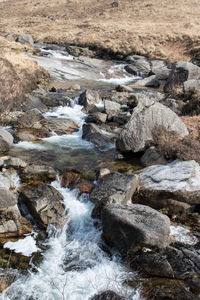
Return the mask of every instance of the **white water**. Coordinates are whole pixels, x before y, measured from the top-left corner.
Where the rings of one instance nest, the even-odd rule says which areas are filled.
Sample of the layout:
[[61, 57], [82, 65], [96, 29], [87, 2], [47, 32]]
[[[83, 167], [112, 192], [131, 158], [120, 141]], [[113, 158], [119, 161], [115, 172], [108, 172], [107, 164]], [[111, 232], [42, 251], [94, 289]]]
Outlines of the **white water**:
[[176, 241], [178, 241], [187, 244], [191, 245], [195, 245], [198, 241], [198, 240], [191, 232], [188, 228], [181, 226], [170, 226], [170, 236], [174, 237]]
[[26, 237], [15, 242], [8, 242], [4, 244], [4, 248], [7, 248], [14, 251], [16, 253], [20, 253], [26, 256], [31, 256], [32, 254], [32, 253], [40, 251], [40, 250], [36, 245], [36, 241], [33, 235], [27, 235]]
[[85, 195], [78, 199], [76, 195], [76, 191], [71, 191], [60, 187], [59, 180], [51, 184], [62, 193], [66, 209], [68, 210], [66, 223], [61, 233], [50, 237], [48, 243], [50, 247], [45, 253], [43, 262], [38, 268], [38, 273], [33, 272], [16, 280], [12, 285], [3, 292], [2, 296], [2, 300], [11, 300], [18, 296], [22, 300], [27, 300], [31, 295], [34, 299], [45, 300], [58, 300], [62, 299], [69, 300], [86, 300], [100, 291], [108, 290], [113, 290], [129, 299], [140, 300], [139, 290], [134, 291], [123, 284], [128, 275], [133, 277], [133, 274], [128, 274], [128, 270], [120, 262], [120, 258], [114, 254], [110, 257], [98, 247], [101, 237], [101, 233], [100, 229], [96, 228], [93, 223], [94, 221], [91, 217], [91, 213], [93, 205]]

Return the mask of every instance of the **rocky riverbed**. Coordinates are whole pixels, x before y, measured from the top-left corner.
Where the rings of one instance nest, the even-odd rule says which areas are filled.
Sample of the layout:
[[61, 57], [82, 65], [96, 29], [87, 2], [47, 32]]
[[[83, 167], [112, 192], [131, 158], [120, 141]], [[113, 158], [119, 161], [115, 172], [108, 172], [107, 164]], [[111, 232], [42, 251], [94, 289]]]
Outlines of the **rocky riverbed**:
[[[200, 177], [199, 154], [200, 146], [198, 130], [194, 117], [198, 120], [200, 66], [191, 62], [178, 62], [172, 65], [160, 60], [149, 61], [145, 57], [136, 55], [130, 56], [123, 61], [99, 59], [72, 55], [77, 52], [75, 46], [69, 54], [64, 46], [35, 44], [37, 55], [29, 54], [30, 58], [38, 63], [42, 77], [48, 71], [50, 75], [50, 82], [48, 88], [35, 87], [18, 103], [11, 107], [9, 98], [8, 107], [4, 101], [1, 117], [0, 144], [0, 282], [1, 299], [67, 299], [71, 300], [80, 299], [199, 299], [200, 288], [199, 233]], [[30, 37], [23, 36], [30, 44]]]

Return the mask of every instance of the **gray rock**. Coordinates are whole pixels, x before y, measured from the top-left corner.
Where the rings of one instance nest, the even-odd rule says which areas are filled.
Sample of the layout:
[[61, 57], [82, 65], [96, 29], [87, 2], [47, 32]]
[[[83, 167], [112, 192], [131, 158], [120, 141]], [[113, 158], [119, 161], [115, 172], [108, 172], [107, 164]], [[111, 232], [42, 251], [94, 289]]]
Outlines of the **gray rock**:
[[174, 131], [182, 137], [189, 134], [186, 126], [176, 114], [168, 108], [160, 103], [155, 103], [153, 100], [145, 99], [140, 101], [137, 106], [133, 111], [132, 115], [129, 121], [119, 135], [117, 139], [117, 148], [122, 152], [126, 152], [130, 151], [135, 152], [143, 151], [145, 149], [147, 141], [152, 141], [153, 137], [152, 135], [155, 127], [161, 125], [170, 131]]
[[5, 160], [4, 163], [4, 167], [7, 168], [12, 167], [10, 168], [18, 169], [22, 169], [26, 167], [27, 165], [27, 163], [19, 158], [15, 157], [10, 157], [10, 158]]
[[49, 224], [51, 224], [58, 227], [62, 227], [65, 221], [66, 217], [64, 206], [62, 201], [63, 197], [55, 188], [49, 185], [45, 184], [30, 184], [32, 185], [27, 185], [21, 189], [20, 199], [27, 207], [29, 211], [33, 217], [37, 225], [42, 229], [46, 229]]
[[39, 96], [41, 100], [44, 105], [49, 107], [66, 106], [72, 106], [72, 99], [61, 93], [55, 92], [49, 92], [51, 93], [47, 93], [38, 95]]
[[[89, 299], [92, 300], [125, 300], [125, 297], [123, 297], [119, 295], [112, 291], [108, 290], [103, 292], [102, 292], [98, 294], [97, 294], [91, 298]], [[112, 3], [116, 3], [118, 2], [114, 2]]]
[[131, 108], [135, 108], [140, 102], [144, 103], [149, 100], [150, 102], [151, 100], [152, 104], [155, 102], [157, 102], [164, 101], [165, 97], [165, 95], [164, 94], [157, 91], [149, 90], [141, 90], [143, 91], [136, 92], [132, 95], [131, 99], [128, 101], [127, 105]]
[[14, 187], [14, 185], [11, 175], [7, 173], [0, 173], [0, 189], [9, 190], [9, 189]]
[[179, 213], [187, 209], [192, 205], [196, 205], [200, 204], [200, 184], [199, 180], [200, 172], [200, 168], [199, 164], [194, 161], [181, 161], [177, 160], [173, 162], [166, 165], [157, 165], [151, 166], [143, 170], [140, 174], [140, 183], [141, 187], [138, 193], [134, 195], [134, 202], [141, 203], [156, 208], [156, 209], [167, 208], [174, 214], [179, 212]]
[[13, 143], [13, 137], [8, 131], [3, 128], [0, 128], [0, 137], [10, 145], [14, 144]]
[[147, 149], [141, 158], [141, 162], [143, 166], [148, 167], [148, 166], [160, 164], [160, 165], [165, 164], [167, 164], [167, 160], [157, 151], [156, 151], [155, 147], [151, 147]]
[[182, 87], [184, 82], [188, 80], [193, 80], [193, 79], [197, 80], [200, 79], [200, 67], [197, 66], [189, 62], [180, 61], [174, 64], [171, 72], [164, 87], [164, 91], [167, 92], [174, 88], [178, 87]]
[[89, 114], [87, 118], [86, 119], [86, 123], [94, 123], [98, 124], [105, 123], [107, 118], [107, 114], [101, 113], [102, 112], [98, 112], [90, 114]]
[[37, 109], [42, 113], [46, 112], [48, 109], [46, 105], [42, 103], [40, 99], [37, 97], [29, 94], [24, 105], [23, 104], [22, 110], [26, 112], [27, 111], [29, 111], [33, 109]]
[[57, 135], [70, 134], [79, 130], [78, 127], [77, 123], [76, 125], [72, 120], [61, 119], [57, 118], [54, 118], [50, 119], [46, 119], [45, 122], [44, 129], [45, 127], [48, 131], [55, 132]]
[[57, 174], [55, 170], [52, 167], [44, 165], [38, 165], [33, 164], [29, 165], [22, 170], [20, 174], [20, 179], [21, 177], [22, 182], [30, 182], [37, 181], [50, 182], [56, 179]]
[[34, 45], [34, 41], [31, 35], [27, 34], [20, 34], [17, 39], [18, 42], [22, 44], [26, 44], [27, 43], [33, 46]]
[[80, 96], [78, 102], [79, 104], [84, 106], [86, 109], [90, 109], [95, 106], [95, 105], [99, 103], [100, 99], [99, 94], [97, 91], [90, 90], [88, 89], [84, 91]]
[[154, 246], [160, 248], [164, 248], [168, 246], [169, 242], [170, 225], [170, 221], [168, 217], [151, 208], [147, 206], [135, 204], [130, 205], [126, 206], [117, 204], [111, 204], [104, 207], [102, 211], [101, 216], [103, 228], [103, 236], [106, 241], [117, 249], [124, 254], [132, 250], [136, 247], [143, 245], [150, 246]]
[[188, 80], [183, 83], [183, 88], [185, 93], [186, 93], [192, 90], [200, 90], [200, 79], [198, 80], [194, 80], [194, 79], [192, 80]]
[[171, 71], [172, 70], [168, 69], [165, 62], [161, 60], [154, 60], [150, 62], [151, 68], [151, 73], [156, 75], [156, 78], [159, 80], [166, 80], [168, 78]]
[[124, 85], [120, 85], [116, 87], [116, 91], [121, 92], [127, 92], [132, 93], [135, 91], [129, 86]]
[[11, 146], [9, 143], [7, 143], [0, 135], [0, 153], [6, 153], [10, 150]]
[[88, 123], [90, 124], [84, 124], [82, 130], [83, 130], [82, 137], [84, 139], [96, 145], [99, 149], [103, 149], [108, 147], [112, 145], [112, 141], [110, 137], [106, 135], [105, 134], [98, 126], [92, 123]]
[[0, 166], [1, 168], [4, 164], [4, 162], [1, 158], [0, 160]]
[[92, 214], [93, 216], [94, 217], [100, 217], [101, 211], [102, 208], [106, 205], [111, 203], [126, 204], [131, 204], [131, 199], [139, 184], [139, 180], [137, 175], [128, 175], [115, 172], [116, 173], [111, 173], [107, 175], [103, 176], [103, 180], [100, 183], [95, 186], [90, 195], [90, 201], [96, 204]]
[[13, 41], [15, 41], [15, 39], [12, 34], [7, 34], [5, 37], [6, 39], [12, 42]]
[[[128, 69], [126, 66], [125, 70], [130, 73], [134, 75], [137, 75], [139, 73], [145, 74], [147, 75], [150, 71], [151, 69], [150, 64], [145, 57], [137, 55], [132, 55], [134, 56], [128, 56], [126, 60], [131, 63], [131, 66], [130, 64]], [[130, 67], [132, 70], [133, 71], [130, 71]], [[135, 74], [134, 72], [135, 70]]]
[[152, 87], [156, 88], [160, 86], [160, 84], [156, 76], [157, 75], [152, 75], [143, 79], [138, 80], [133, 84], [137, 86], [140, 85], [138, 86]]
[[119, 113], [121, 106], [120, 104], [112, 101], [106, 100], [104, 100], [104, 110], [107, 115], [115, 115]]
[[21, 116], [18, 118], [17, 123], [15, 126], [19, 128], [41, 128], [42, 126], [40, 122], [45, 119], [42, 114], [38, 109], [33, 109], [31, 110], [26, 112]]

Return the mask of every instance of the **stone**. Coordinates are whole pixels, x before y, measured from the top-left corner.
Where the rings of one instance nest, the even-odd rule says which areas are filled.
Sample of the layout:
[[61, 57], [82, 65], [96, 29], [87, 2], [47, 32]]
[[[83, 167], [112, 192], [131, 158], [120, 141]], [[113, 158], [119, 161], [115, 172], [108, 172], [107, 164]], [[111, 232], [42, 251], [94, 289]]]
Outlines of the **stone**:
[[16, 41], [15, 40], [15, 39], [12, 34], [7, 34], [5, 37], [6, 39], [12, 42]]
[[126, 205], [112, 204], [104, 206], [101, 212], [101, 216], [103, 229], [103, 237], [108, 244], [115, 247], [118, 250], [124, 255], [126, 255], [128, 251], [132, 251], [136, 248], [145, 245], [146, 247], [150, 246], [157, 247], [160, 249], [166, 248], [169, 244], [170, 222], [168, 217], [151, 208], [150, 207], [138, 204]]
[[9, 189], [14, 187], [14, 185], [11, 175], [7, 173], [0, 173], [0, 189], [4, 189], [9, 190]]
[[50, 137], [52, 135], [48, 130], [43, 127], [39, 129], [30, 128], [26, 129], [20, 129], [15, 132], [15, 136], [17, 140], [24, 141], [37, 141], [38, 139]]
[[56, 133], [57, 135], [70, 134], [79, 130], [78, 125], [74, 122], [71, 120], [61, 119], [57, 118], [53, 118], [51, 119], [44, 119], [46, 120], [42, 122], [43, 125], [48, 131]]
[[80, 96], [78, 102], [79, 104], [84, 106], [86, 109], [90, 109], [95, 106], [95, 105], [99, 103], [100, 99], [99, 93], [96, 91], [90, 90], [88, 89], [84, 91]]
[[65, 188], [75, 189], [79, 189], [80, 193], [80, 194], [85, 193], [89, 193], [92, 189], [94, 185], [89, 181], [85, 179], [81, 176], [81, 174], [73, 172], [67, 172], [63, 174], [62, 173], [61, 180], [61, 186]]
[[82, 128], [83, 132], [82, 133], [82, 138], [94, 144], [100, 149], [104, 149], [111, 146], [112, 142], [111, 138], [110, 138], [102, 132], [102, 130], [96, 125], [92, 123], [88, 123], [90, 124], [84, 124]]
[[47, 93], [40, 95], [38, 95], [40, 98], [43, 104], [48, 107], [66, 106], [72, 106], [72, 99], [65, 95], [65, 94], [57, 92], [49, 92], [51, 93]]
[[41, 123], [40, 122], [45, 119], [42, 114], [38, 109], [31, 109], [31, 110], [26, 112], [21, 116], [18, 118], [17, 123], [15, 126], [18, 128], [33, 128], [38, 129], [42, 127]]
[[130, 108], [135, 108], [140, 102], [145, 103], [147, 101], [151, 102], [152, 104], [156, 102], [159, 102], [164, 101], [165, 97], [165, 95], [164, 94], [157, 91], [149, 90], [141, 90], [143, 91], [136, 92], [134, 93], [127, 103], [127, 104], [129, 107]]
[[34, 45], [34, 41], [31, 35], [27, 34], [20, 34], [17, 39], [18, 42], [22, 44], [27, 44], [25, 43], [32, 45], [32, 46]]
[[119, 85], [116, 87], [116, 91], [121, 92], [126, 92], [133, 93], [134, 92], [132, 88], [129, 86], [123, 85]]
[[130, 151], [135, 152], [144, 151], [146, 147], [146, 143], [153, 140], [153, 131], [155, 127], [160, 125], [164, 126], [167, 130], [175, 132], [182, 137], [188, 135], [188, 131], [186, 126], [178, 116], [171, 110], [165, 106], [152, 100], [146, 99], [142, 99], [134, 109], [131, 117], [129, 121], [119, 135], [116, 142], [117, 148], [122, 152], [128, 152]]
[[107, 114], [99, 112], [94, 112], [96, 113], [89, 114], [85, 121], [87, 122], [85, 123], [93, 123], [98, 124], [105, 123], [107, 119]]
[[94, 218], [95, 217], [100, 217], [102, 208], [106, 205], [113, 203], [117, 203], [126, 205], [132, 203], [131, 199], [139, 184], [139, 179], [137, 175], [129, 175], [123, 174], [116, 172], [105, 175], [103, 175], [103, 179], [99, 182], [97, 184], [94, 188], [90, 194], [90, 201], [96, 204], [92, 214]]
[[102, 292], [98, 294], [97, 294], [90, 299], [91, 300], [125, 300], [125, 297], [123, 297], [117, 294], [113, 291], [108, 290], [103, 292]]
[[62, 227], [66, 219], [65, 209], [63, 203], [63, 196], [52, 186], [42, 183], [40, 184], [32, 184], [22, 187], [20, 194], [20, 201], [25, 204], [28, 210], [33, 217], [35, 222], [41, 229], [46, 230], [48, 225], [51, 224], [57, 227]]
[[[150, 64], [144, 56], [134, 55], [130, 56], [128, 56], [126, 60], [132, 64], [128, 66], [132, 69], [132, 73], [131, 73], [127, 67], [125, 69], [126, 71], [132, 74], [135, 75], [145, 74], [146, 76], [150, 71], [151, 69]], [[135, 74], [133, 72], [134, 70], [135, 72]]]
[[104, 110], [107, 115], [115, 115], [119, 113], [120, 111], [121, 105], [118, 103], [112, 101], [106, 100], [104, 100]]
[[185, 93], [187, 93], [191, 91], [192, 90], [200, 90], [200, 79], [198, 80], [192, 79], [194, 80], [188, 80], [183, 83], [184, 94]]
[[191, 161], [183, 161], [177, 160], [165, 165], [154, 165], [144, 169], [139, 175], [140, 179], [140, 184], [141, 188], [134, 196], [134, 201], [137, 203], [141, 203], [145, 205], [148, 205], [156, 209], [168, 208], [173, 214], [180, 213], [190, 208], [190, 206], [199, 205], [200, 203], [200, 184], [199, 180], [200, 172], [200, 167], [198, 163], [193, 160]]
[[4, 161], [4, 167], [7, 168], [22, 169], [26, 167], [27, 165], [27, 163], [21, 159], [16, 157], [11, 157], [5, 160]]
[[30, 164], [22, 170], [20, 174], [20, 178], [22, 182], [32, 182], [37, 181], [50, 182], [56, 179], [57, 174], [55, 170], [52, 167], [44, 165], [40, 165]]
[[29, 111], [33, 109], [37, 109], [42, 113], [47, 112], [48, 109], [46, 105], [42, 103], [42, 102], [39, 97], [34, 96], [30, 94], [29, 93], [28, 97], [27, 97], [25, 102], [22, 107], [22, 111]]
[[10, 150], [10, 146], [11, 147], [9, 143], [7, 143], [0, 135], [0, 153], [6, 153]]
[[200, 78], [200, 67], [197, 66], [192, 63], [183, 61], [179, 61], [173, 65], [172, 70], [170, 73], [170, 74], [164, 87], [164, 91], [167, 92], [168, 92], [172, 89], [176, 88], [177, 87], [183, 87], [183, 83], [186, 81], [191, 80], [199, 80]]
[[139, 86], [137, 85], [141, 86], [150, 87], [158, 88], [160, 85], [160, 84], [156, 76], [157, 75], [152, 75], [148, 77], [145, 77], [147, 78], [137, 80], [134, 84], [134, 85]]
[[165, 62], [161, 60], [154, 60], [150, 62], [151, 68], [150, 74], [152, 75], [153, 74], [157, 76], [155, 77], [159, 80], [166, 80], [168, 78], [171, 71], [171, 70], [167, 68], [169, 67], [167, 67]]
[[13, 137], [8, 131], [1, 127], [0, 130], [0, 137], [10, 145], [14, 144], [13, 143]]
[[167, 164], [167, 160], [154, 148], [156, 147], [151, 147], [147, 149], [141, 158], [141, 162], [143, 166], [148, 167], [148, 166], [160, 164], [160, 165]]
[[8, 190], [0, 188], [0, 238], [4, 238], [11, 237], [20, 236], [24, 234], [32, 232], [33, 229], [31, 223], [23, 217], [21, 215], [17, 205], [17, 199], [16, 195]]

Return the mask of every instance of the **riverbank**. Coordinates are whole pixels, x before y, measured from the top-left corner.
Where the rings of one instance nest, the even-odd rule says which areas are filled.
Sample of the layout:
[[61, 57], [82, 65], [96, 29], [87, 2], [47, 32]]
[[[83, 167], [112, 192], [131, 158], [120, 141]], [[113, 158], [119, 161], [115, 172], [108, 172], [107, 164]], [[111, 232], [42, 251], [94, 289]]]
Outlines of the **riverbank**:
[[102, 54], [110, 53], [119, 54], [126, 56], [132, 54], [139, 54], [148, 56], [150, 58], [163, 58], [173, 62], [177, 60], [189, 60], [194, 56], [199, 56], [200, 43], [199, 34], [199, 13], [200, 5], [197, 0], [186, 1], [182, 0], [174, 1], [163, 0], [161, 6], [159, 0], [150, 0], [134, 1], [126, 0], [113, 2], [112, 0], [105, 3], [105, 0], [96, 1], [88, 0], [83, 3], [79, 3], [80, 1], [74, 0], [68, 1], [62, 0], [58, 2], [45, 0], [35, 3], [34, 1], [16, 0], [12, 1], [0, 2], [0, 35], [14, 34], [27, 33], [31, 34], [36, 42], [45, 43], [54, 43], [66, 45], [70, 44], [95, 49]]

